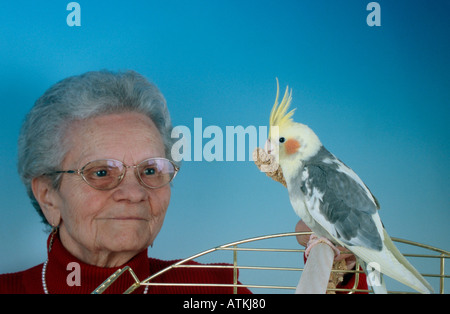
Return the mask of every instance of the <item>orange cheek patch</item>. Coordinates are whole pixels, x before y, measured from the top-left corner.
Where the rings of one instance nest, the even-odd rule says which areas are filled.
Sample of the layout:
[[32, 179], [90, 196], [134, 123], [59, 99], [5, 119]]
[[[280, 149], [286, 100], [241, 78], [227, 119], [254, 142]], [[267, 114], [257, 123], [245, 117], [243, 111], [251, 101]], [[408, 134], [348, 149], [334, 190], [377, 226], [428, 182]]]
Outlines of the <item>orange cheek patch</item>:
[[296, 153], [299, 148], [300, 148], [300, 144], [297, 140], [293, 139], [289, 139], [285, 142], [284, 146], [285, 146], [286, 153], [290, 155]]

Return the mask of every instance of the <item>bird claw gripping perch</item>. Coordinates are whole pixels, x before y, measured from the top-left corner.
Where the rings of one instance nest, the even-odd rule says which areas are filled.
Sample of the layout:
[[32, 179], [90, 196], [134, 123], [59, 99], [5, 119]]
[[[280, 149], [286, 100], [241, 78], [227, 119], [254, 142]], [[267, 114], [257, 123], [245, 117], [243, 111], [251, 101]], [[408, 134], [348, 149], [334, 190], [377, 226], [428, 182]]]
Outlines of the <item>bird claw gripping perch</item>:
[[[332, 270], [347, 270], [346, 262], [345, 259], [337, 260], [340, 255], [340, 251], [332, 242], [327, 239], [323, 237], [319, 237], [313, 233], [310, 237], [305, 250], [305, 257], [307, 258], [310, 253], [312, 248], [318, 244], [321, 243], [327, 244], [334, 252], [335, 256], [334, 257], [334, 261], [332, 266]], [[336, 294], [335, 290], [339, 284], [343, 281], [344, 273], [340, 272], [335, 272], [331, 271], [326, 293], [329, 294]]]
[[265, 172], [267, 176], [280, 183], [287, 187], [286, 182], [284, 178], [282, 170], [278, 163], [275, 160], [274, 156], [267, 153], [264, 149], [257, 147], [253, 153], [253, 159], [256, 165], [260, 170], [260, 171]]
[[335, 259], [339, 257], [340, 255], [340, 251], [332, 242], [327, 239], [323, 237], [320, 237], [320, 238], [316, 235], [315, 234], [311, 234], [309, 241], [307, 244], [307, 247], [305, 251], [305, 257], [307, 258], [312, 248], [316, 245], [320, 243], [323, 243], [328, 245], [334, 251], [335, 255]]
[[[332, 242], [327, 239], [323, 237], [319, 237], [313, 233], [310, 237], [309, 241], [305, 250], [305, 257], [307, 258], [312, 248], [319, 243], [323, 243], [328, 245], [334, 251], [335, 255], [335, 260], [332, 267], [333, 270], [347, 270], [346, 263], [345, 259], [340, 260], [336, 260], [340, 255], [340, 251]], [[344, 273], [338, 272], [331, 272], [327, 289], [327, 294], [335, 294], [334, 288], [335, 290], [339, 283], [343, 282], [343, 277]]]

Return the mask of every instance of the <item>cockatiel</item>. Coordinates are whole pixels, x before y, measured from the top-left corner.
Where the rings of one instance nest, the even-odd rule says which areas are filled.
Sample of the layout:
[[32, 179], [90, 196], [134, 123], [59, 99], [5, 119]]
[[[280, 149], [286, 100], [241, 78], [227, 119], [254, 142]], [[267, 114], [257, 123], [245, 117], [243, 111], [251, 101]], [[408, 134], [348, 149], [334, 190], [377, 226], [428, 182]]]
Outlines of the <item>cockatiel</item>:
[[[385, 230], [378, 214], [379, 204], [368, 188], [353, 170], [348, 167], [325, 148], [320, 141], [317, 135], [306, 125], [294, 122], [292, 118], [295, 110], [288, 111], [292, 98], [292, 91], [288, 93], [288, 86], [280, 104], [278, 106], [279, 88], [277, 79], [277, 94], [270, 118], [269, 138], [266, 144], [267, 153], [273, 155], [282, 170], [288, 191], [291, 203], [296, 213], [317, 236], [326, 238], [335, 244], [346, 248], [355, 254], [364, 265], [377, 266], [375, 269], [422, 293], [429, 293], [433, 291], [432, 287], [406, 259], [395, 246]], [[373, 287], [376, 293], [386, 293], [385, 283], [369, 282]], [[368, 275], [368, 280], [374, 276]]]

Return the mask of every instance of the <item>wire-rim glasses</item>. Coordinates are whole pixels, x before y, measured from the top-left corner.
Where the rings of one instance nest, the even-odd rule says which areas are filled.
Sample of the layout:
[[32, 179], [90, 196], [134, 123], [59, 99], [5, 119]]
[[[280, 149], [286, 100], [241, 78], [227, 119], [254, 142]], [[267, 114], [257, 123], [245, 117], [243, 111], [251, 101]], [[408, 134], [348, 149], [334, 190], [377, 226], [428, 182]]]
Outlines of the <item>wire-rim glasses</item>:
[[135, 174], [141, 184], [146, 187], [152, 189], [160, 188], [170, 183], [175, 177], [179, 169], [173, 162], [165, 158], [149, 158], [136, 165], [129, 166], [120, 161], [112, 159], [102, 159], [89, 162], [81, 168], [76, 170], [54, 171], [46, 175], [57, 174], [61, 174], [66, 173], [79, 175], [90, 186], [99, 190], [111, 190], [118, 186], [122, 181], [126, 174], [128, 168], [134, 168]]

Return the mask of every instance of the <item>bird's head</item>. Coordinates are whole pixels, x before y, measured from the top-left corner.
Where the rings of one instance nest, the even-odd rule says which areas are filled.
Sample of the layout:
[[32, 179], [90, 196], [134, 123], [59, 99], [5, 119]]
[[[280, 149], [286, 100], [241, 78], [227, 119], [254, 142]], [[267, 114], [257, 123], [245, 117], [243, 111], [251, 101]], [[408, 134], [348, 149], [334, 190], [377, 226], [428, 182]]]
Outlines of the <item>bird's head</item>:
[[274, 155], [275, 159], [282, 167], [290, 165], [294, 166], [298, 166], [298, 162], [303, 162], [316, 154], [322, 145], [316, 134], [307, 126], [293, 121], [292, 117], [295, 111], [295, 109], [289, 111], [289, 107], [292, 100], [292, 91], [287, 87], [283, 98], [278, 105], [279, 93], [279, 85], [277, 79], [277, 93], [275, 102], [271, 112], [270, 119], [269, 137], [266, 146], [267, 153]]

